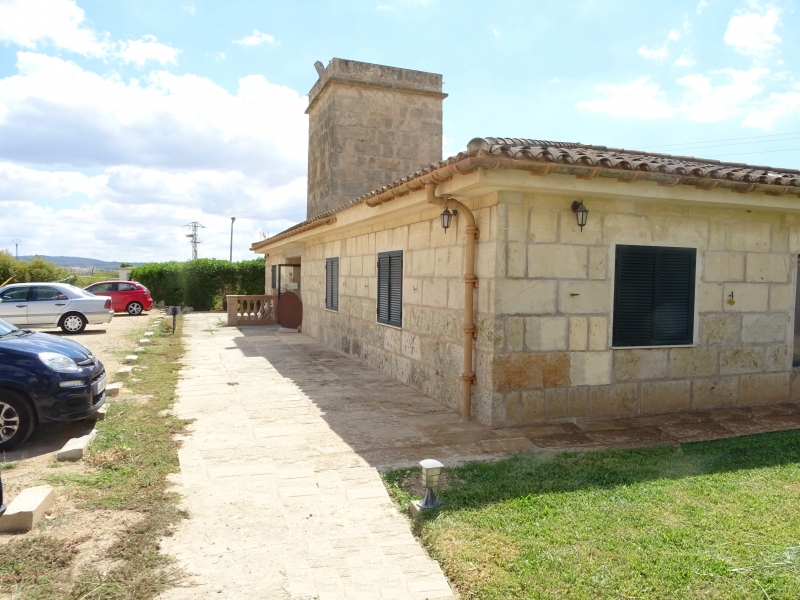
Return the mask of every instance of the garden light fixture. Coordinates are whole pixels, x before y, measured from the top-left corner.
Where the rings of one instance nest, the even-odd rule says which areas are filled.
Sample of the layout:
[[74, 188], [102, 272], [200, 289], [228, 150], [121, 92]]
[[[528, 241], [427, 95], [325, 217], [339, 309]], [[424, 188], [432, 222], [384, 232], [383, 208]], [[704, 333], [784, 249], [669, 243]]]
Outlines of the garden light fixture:
[[582, 231], [583, 227], [586, 225], [588, 218], [588, 209], [584, 205], [582, 201], [573, 201], [571, 207], [572, 211], [576, 213], [577, 223]]
[[458, 211], [454, 209], [451, 213], [448, 208], [444, 208], [446, 209], [440, 214], [441, 222], [442, 226], [445, 231], [451, 226], [451, 222], [453, 217], [458, 215]]
[[441, 462], [433, 459], [426, 459], [420, 462], [422, 469], [421, 483], [426, 489], [424, 496], [418, 505], [419, 509], [434, 509], [440, 507], [442, 504], [435, 496], [433, 488], [438, 486], [441, 473], [444, 466]]

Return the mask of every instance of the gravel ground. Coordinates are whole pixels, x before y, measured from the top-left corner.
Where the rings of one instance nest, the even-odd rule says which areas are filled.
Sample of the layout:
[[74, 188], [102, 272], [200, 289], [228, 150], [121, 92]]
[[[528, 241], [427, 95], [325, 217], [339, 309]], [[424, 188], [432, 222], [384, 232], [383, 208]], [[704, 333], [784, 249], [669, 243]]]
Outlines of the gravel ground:
[[[23, 444], [14, 450], [2, 453], [0, 461], [16, 463], [2, 470], [4, 497], [6, 505], [23, 489], [43, 484], [50, 473], [85, 473], [89, 468], [80, 461], [61, 463], [55, 461], [55, 454], [69, 439], [86, 434], [93, 428], [94, 423], [91, 419], [40, 428]], [[105, 548], [113, 542], [117, 533], [141, 516], [127, 511], [89, 511], [81, 509], [65, 489], [57, 488], [55, 504], [40, 526], [27, 534], [0, 534], [0, 547], [12, 540], [47, 533], [69, 540], [79, 533], [84, 542], [78, 546], [79, 556], [74, 568], [101, 557]], [[118, 313], [109, 324], [89, 325], [81, 335], [69, 336], [89, 348], [104, 363], [109, 382], [112, 381], [124, 355], [131, 353], [151, 321], [156, 318], [157, 310], [135, 317]], [[41, 329], [42, 332], [58, 335], [66, 335], [59, 329]], [[5, 590], [0, 590], [0, 600], [6, 599]]]

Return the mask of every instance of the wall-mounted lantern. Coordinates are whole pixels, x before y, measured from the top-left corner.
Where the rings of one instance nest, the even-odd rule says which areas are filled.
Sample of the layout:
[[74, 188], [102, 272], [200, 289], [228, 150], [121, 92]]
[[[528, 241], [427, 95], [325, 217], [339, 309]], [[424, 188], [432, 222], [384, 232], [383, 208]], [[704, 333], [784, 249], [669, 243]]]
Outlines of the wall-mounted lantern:
[[577, 223], [582, 231], [583, 227], [586, 225], [588, 218], [588, 209], [584, 205], [582, 201], [573, 201], [571, 207], [572, 211], [576, 213]]
[[440, 214], [441, 222], [442, 226], [445, 231], [451, 226], [451, 222], [453, 217], [458, 215], [458, 211], [454, 209], [451, 213], [448, 208], [444, 208], [446, 209]]

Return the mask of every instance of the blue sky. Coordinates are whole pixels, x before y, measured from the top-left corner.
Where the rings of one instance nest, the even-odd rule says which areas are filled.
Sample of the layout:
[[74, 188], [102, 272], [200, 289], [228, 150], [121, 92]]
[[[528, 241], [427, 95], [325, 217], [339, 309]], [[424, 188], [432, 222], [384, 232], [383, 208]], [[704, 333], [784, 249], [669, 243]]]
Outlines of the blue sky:
[[337, 57], [443, 73], [447, 98], [444, 103], [445, 155], [454, 154], [475, 136], [507, 136], [582, 142], [792, 168], [800, 168], [800, 80], [797, 12], [792, 2], [694, 0], [654, 3], [614, 0], [496, 2], [401, 0], [315, 2], [0, 0], [0, 248], [12, 249], [11, 239], [22, 238], [21, 253], [64, 254], [133, 261], [187, 258], [189, 248], [182, 225], [196, 219], [205, 225], [200, 256], [227, 257], [230, 216], [236, 216], [234, 258], [248, 258], [248, 245], [263, 233], [275, 233], [304, 218], [307, 120], [305, 95], [317, 78], [312, 63]]

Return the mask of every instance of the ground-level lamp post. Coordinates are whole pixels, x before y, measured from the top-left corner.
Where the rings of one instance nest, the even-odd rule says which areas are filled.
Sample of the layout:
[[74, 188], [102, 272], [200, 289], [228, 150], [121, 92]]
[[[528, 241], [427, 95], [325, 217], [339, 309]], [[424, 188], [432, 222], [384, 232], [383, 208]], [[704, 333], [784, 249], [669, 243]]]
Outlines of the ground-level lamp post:
[[421, 482], [425, 489], [425, 494], [421, 500], [412, 502], [411, 509], [415, 517], [420, 511], [439, 508], [443, 505], [436, 497], [434, 493], [434, 488], [438, 486], [441, 473], [444, 466], [442, 463], [434, 459], [425, 459], [419, 463], [422, 468], [421, 477]]

